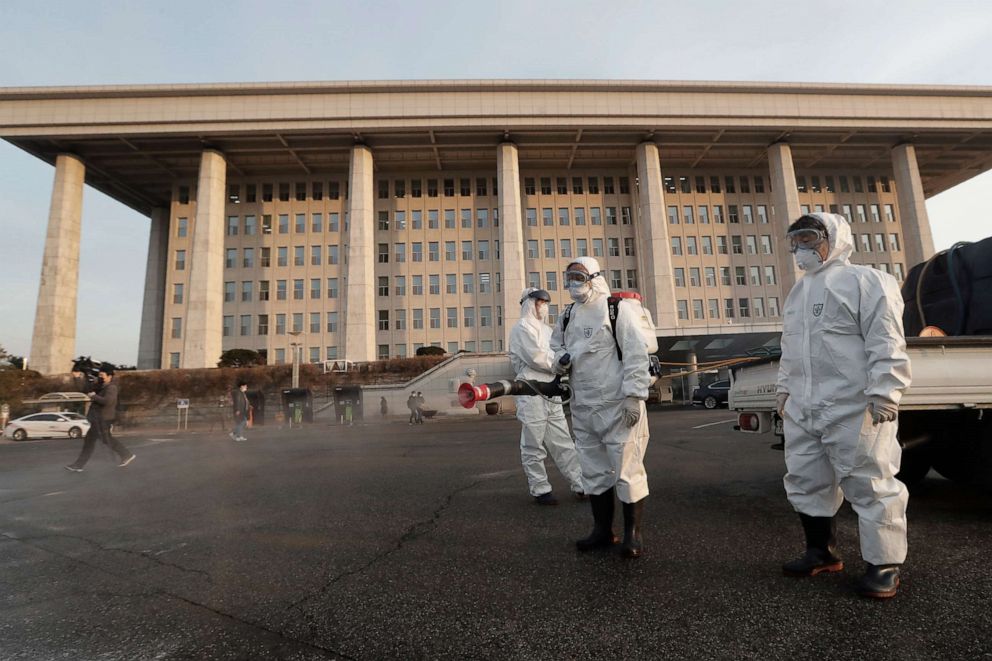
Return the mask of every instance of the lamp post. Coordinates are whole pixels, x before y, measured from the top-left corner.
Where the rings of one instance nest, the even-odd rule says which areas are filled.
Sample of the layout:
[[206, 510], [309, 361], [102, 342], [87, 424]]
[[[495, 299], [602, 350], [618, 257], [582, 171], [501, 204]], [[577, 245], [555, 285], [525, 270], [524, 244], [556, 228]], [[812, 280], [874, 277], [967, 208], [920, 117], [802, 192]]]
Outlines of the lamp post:
[[296, 339], [301, 335], [302, 331], [289, 331], [289, 335], [293, 336], [294, 340], [290, 344], [292, 352], [292, 388], [296, 389], [299, 388], [299, 383], [300, 361], [299, 352], [303, 344]]

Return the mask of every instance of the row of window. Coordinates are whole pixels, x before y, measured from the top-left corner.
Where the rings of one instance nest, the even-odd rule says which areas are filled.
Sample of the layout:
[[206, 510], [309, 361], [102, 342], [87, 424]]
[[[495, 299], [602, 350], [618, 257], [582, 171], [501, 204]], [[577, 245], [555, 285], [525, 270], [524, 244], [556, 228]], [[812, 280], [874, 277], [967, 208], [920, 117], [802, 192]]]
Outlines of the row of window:
[[[554, 181], [554, 190], [552, 186], [553, 177], [525, 177], [523, 190], [525, 195], [537, 195], [539, 190], [541, 195], [551, 195], [553, 192], [558, 195], [569, 195], [600, 194], [600, 178], [596, 176], [583, 177], [579, 176], [555, 176]], [[612, 195], [617, 194], [625, 195], [630, 193], [630, 182], [628, 177], [622, 176], [616, 179], [612, 176], [603, 176], [602, 194]]]
[[[878, 204], [871, 204], [867, 206], [862, 204], [858, 204], [853, 207], [856, 212], [857, 221], [860, 223], [868, 223], [868, 217], [866, 213], [866, 208], [869, 209], [872, 222], [877, 223], [881, 222], [880, 208]], [[846, 219], [849, 224], [853, 224], [855, 216], [852, 216], [852, 205], [847, 204], [839, 206], [832, 203], [829, 207], [829, 213], [842, 214]], [[886, 203], [883, 207], [886, 221], [892, 223], [896, 222], [896, 218], [893, 205]], [[812, 208], [808, 205], [801, 205], [800, 210], [802, 215], [808, 214], [812, 211], [820, 213], [824, 212], [824, 205], [820, 204], [816, 204]]]
[[760, 254], [769, 255], [773, 254], [773, 244], [771, 235], [735, 235], [728, 236], [703, 237], [687, 236], [683, 237], [677, 236], [670, 237], [671, 251], [675, 256], [700, 254], [700, 246], [703, 255], [714, 255], [714, 246], [716, 254], [725, 255], [730, 254], [741, 255], [746, 253], [752, 255], [758, 254], [760, 240]]
[[[666, 193], [698, 194], [743, 193], [747, 194], [753, 192], [759, 194], [766, 192], [764, 178], [758, 174], [752, 177], [745, 175], [736, 176], [700, 175], [691, 176], [684, 175], [663, 176], [663, 185]], [[861, 175], [809, 175], [796, 175], [797, 192], [804, 193], [836, 192], [847, 193], [865, 193], [891, 192], [891, 185], [888, 175], [866, 175], [863, 181]]]
[[[723, 317], [727, 319], [742, 318], [774, 318], [780, 316], [779, 303], [778, 297], [768, 297], [766, 310], [764, 297], [750, 298], [725, 298], [721, 307], [721, 299], [711, 298], [706, 300], [706, 309], [709, 319], [721, 319], [721, 310]], [[692, 319], [701, 320], [708, 318], [704, 314], [704, 299], [692, 299]], [[689, 309], [690, 301], [683, 299], [676, 300], [678, 320], [689, 320]]]
[[[568, 226], [574, 221], [575, 226], [585, 226], [587, 221], [587, 207], [558, 207], [557, 212], [558, 226]], [[603, 225], [605, 210], [605, 220], [607, 225], [618, 225], [618, 207], [611, 207], [588, 207], [588, 213], [589, 224], [596, 226]], [[555, 208], [545, 207], [541, 211], [541, 225], [546, 226], [555, 226]], [[621, 225], [632, 225], [632, 209], [628, 206], [623, 206], [619, 208], [619, 220]], [[538, 208], [525, 208], [525, 215], [526, 225], [532, 227], [538, 226]]]
[[[689, 276], [688, 281], [689, 285], [695, 287], [701, 286], [703, 276], [707, 287], [717, 287], [717, 274], [719, 270], [719, 283], [725, 286], [739, 285], [746, 286], [777, 285], [775, 266], [767, 265], [766, 266], [734, 267], [734, 279], [732, 279], [731, 267], [704, 267], [701, 271], [700, 267], [689, 267], [688, 272]], [[686, 286], [686, 268], [678, 267], [673, 270], [675, 286], [681, 288]], [[751, 279], [747, 278], [749, 272]]]

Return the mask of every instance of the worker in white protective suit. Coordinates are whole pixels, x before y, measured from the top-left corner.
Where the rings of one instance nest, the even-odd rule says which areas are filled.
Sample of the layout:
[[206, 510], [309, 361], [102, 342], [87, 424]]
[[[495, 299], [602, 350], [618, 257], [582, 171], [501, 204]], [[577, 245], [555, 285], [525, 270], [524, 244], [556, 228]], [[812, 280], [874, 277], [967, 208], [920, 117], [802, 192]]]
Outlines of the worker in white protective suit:
[[890, 274], [848, 262], [854, 245], [846, 218], [835, 214], [817, 213], [804, 216], [790, 226], [788, 238], [799, 269], [805, 272], [790, 292], [785, 303], [780, 367], [777, 385], [777, 409], [784, 422], [786, 473], [784, 481], [788, 499], [801, 518], [808, 546], [803, 556], [782, 566], [786, 575], [807, 576], [843, 570], [843, 563], [835, 552], [835, 516], [845, 497], [858, 515], [861, 553], [868, 566], [857, 588], [862, 596], [882, 598], [894, 597], [899, 583], [899, 567], [907, 556], [907, 487], [895, 478], [900, 466], [901, 450], [896, 437], [899, 401], [911, 378], [902, 322], [903, 302], [896, 280]]
[[[570, 434], [560, 398], [547, 399], [536, 395], [515, 397], [517, 417], [522, 424], [520, 443], [521, 460], [531, 495], [539, 505], [556, 505], [557, 501], [553, 494], [545, 466], [545, 459], [549, 453], [561, 473], [569, 483], [574, 494], [581, 499], [583, 495], [580, 470], [574, 443]], [[545, 289], [528, 288], [521, 293], [521, 317], [511, 331], [509, 342], [509, 356], [517, 379], [527, 379], [547, 382], [555, 378], [553, 366], [554, 357], [550, 350], [551, 327], [547, 324], [550, 295]]]
[[558, 319], [551, 341], [557, 373], [570, 372], [571, 397], [570, 408], [584, 491], [590, 498], [594, 521], [592, 534], [576, 542], [579, 551], [608, 548], [618, 542], [613, 532], [614, 493], [622, 503], [624, 519], [623, 555], [632, 558], [640, 557], [642, 550], [640, 526], [644, 503], [649, 491], [643, 460], [649, 437], [645, 406], [650, 382], [648, 353], [640, 328], [640, 313], [633, 304], [622, 300], [618, 303], [615, 338], [609, 314], [608, 299], [611, 293], [596, 259], [581, 256], [567, 267], [564, 279], [573, 303]]

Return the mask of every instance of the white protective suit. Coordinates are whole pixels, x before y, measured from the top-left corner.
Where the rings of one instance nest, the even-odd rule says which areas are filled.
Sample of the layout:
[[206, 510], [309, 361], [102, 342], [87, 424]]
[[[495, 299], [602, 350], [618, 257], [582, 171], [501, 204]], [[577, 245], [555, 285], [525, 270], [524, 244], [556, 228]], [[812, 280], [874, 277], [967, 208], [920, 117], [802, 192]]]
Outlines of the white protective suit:
[[[543, 462], [549, 453], [562, 475], [567, 479], [573, 492], [582, 493], [581, 473], [574, 443], [571, 437], [560, 399], [548, 400], [538, 396], [519, 396], [515, 398], [517, 417], [522, 424], [520, 446], [522, 466], [528, 482], [530, 494], [535, 497], [553, 491]], [[553, 355], [550, 351], [551, 327], [537, 317], [535, 300], [525, 297], [535, 289], [524, 289], [520, 319], [511, 331], [509, 342], [509, 356], [517, 379], [530, 379], [549, 382], [555, 378], [552, 367]]]
[[[615, 486], [618, 498], [625, 503], [638, 502], [649, 494], [643, 459], [649, 438], [645, 403], [650, 383], [648, 354], [640, 328], [639, 314], [624, 300], [619, 306], [615, 342], [608, 316], [607, 299], [611, 293], [603, 276], [591, 279], [592, 293], [586, 302], [573, 304], [568, 325], [563, 337], [561, 316], [552, 334], [551, 345], [556, 361], [565, 353], [571, 354], [570, 384], [573, 390], [570, 408], [585, 493], [597, 496]], [[627, 427], [622, 420], [622, 406], [626, 396], [640, 400], [640, 418], [633, 427]], [[600, 272], [599, 262], [589, 257], [581, 257], [573, 261], [584, 265], [590, 274]], [[618, 359], [616, 341], [622, 350], [623, 362]]]
[[874, 425], [868, 407], [869, 397], [879, 397], [897, 406], [911, 378], [902, 322], [903, 302], [897, 282], [892, 276], [869, 267], [849, 264], [854, 242], [846, 219], [836, 214], [815, 213], [828, 229], [830, 252], [824, 264], [806, 271], [789, 293], [784, 308], [782, 348], [777, 391], [789, 395], [784, 412], [786, 474], [784, 481], [789, 501], [797, 512], [816, 517], [834, 517], [845, 497], [858, 515], [862, 556], [866, 562], [877, 565], [903, 563], [907, 552], [906, 487], [894, 477], [900, 467], [901, 449], [896, 439], [897, 422]]

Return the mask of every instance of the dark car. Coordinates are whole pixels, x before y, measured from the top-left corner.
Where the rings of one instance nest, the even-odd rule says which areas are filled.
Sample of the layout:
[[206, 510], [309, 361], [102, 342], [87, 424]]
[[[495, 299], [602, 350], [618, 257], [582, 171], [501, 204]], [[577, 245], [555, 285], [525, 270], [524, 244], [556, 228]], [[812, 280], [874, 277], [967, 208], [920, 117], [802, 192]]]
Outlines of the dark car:
[[692, 404], [701, 404], [708, 409], [713, 409], [720, 405], [725, 406], [727, 405], [730, 386], [730, 380], [720, 380], [701, 387], [694, 390], [692, 398]]

